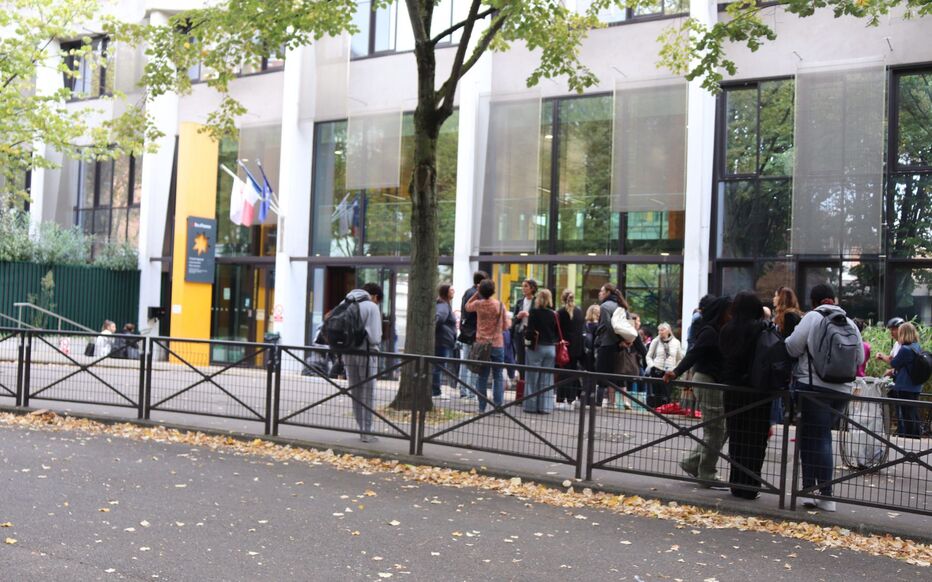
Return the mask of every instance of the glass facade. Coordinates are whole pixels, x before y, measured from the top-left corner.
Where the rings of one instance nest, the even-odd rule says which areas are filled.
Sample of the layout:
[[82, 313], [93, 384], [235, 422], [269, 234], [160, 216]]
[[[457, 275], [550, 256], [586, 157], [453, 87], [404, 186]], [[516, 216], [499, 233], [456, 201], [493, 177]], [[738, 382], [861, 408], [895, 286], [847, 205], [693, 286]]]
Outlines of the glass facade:
[[835, 286], [841, 302], [850, 315], [876, 321], [894, 316], [915, 317], [926, 323], [932, 322], [927, 278], [932, 270], [932, 207], [929, 203], [932, 168], [932, 69], [905, 69], [888, 71], [888, 109], [883, 204], [886, 224], [881, 254], [793, 255], [790, 245], [792, 214], [794, 150], [794, 80], [787, 79], [746, 82], [726, 87], [719, 99], [718, 162], [716, 166], [715, 243], [716, 263], [713, 290], [729, 294], [745, 289], [755, 290], [762, 299], [769, 301], [774, 290], [783, 284], [795, 289], [804, 304], [813, 285], [825, 282]]
[[79, 225], [85, 233], [94, 237], [94, 249], [107, 242], [136, 244], [138, 240], [142, 174], [142, 159], [124, 156], [115, 160], [87, 161], [79, 163], [77, 199], [75, 207], [75, 224]]

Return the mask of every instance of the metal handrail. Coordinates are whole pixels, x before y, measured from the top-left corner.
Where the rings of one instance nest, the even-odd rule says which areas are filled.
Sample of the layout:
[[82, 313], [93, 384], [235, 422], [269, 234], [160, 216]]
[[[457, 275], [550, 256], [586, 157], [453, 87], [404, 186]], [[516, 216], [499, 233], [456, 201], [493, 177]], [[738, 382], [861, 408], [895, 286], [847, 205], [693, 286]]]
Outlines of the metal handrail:
[[62, 331], [62, 322], [67, 323], [83, 331], [91, 333], [98, 333], [96, 331], [46, 309], [27, 302], [18, 302], [13, 304], [19, 311], [19, 319], [22, 320], [22, 310], [24, 307], [33, 309], [48, 316], [55, 318], [58, 322], [58, 331]]
[[15, 323], [17, 328], [22, 328], [24, 327], [30, 329], [38, 329], [37, 327], [33, 326], [22, 321], [18, 319], [7, 315], [0, 312], [0, 318]]

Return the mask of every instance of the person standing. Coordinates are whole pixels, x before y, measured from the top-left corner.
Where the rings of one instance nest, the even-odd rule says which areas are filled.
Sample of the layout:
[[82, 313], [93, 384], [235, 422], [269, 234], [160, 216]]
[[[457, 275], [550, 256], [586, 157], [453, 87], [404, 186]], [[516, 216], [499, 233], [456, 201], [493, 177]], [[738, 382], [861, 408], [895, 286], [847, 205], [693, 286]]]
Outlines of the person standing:
[[759, 334], [771, 324], [765, 317], [762, 303], [754, 292], [742, 291], [736, 295], [732, 304], [730, 320], [722, 328], [720, 336], [720, 346], [723, 356], [721, 382], [744, 389], [727, 390], [723, 395], [724, 409], [729, 415], [726, 420], [729, 456], [732, 462], [729, 480], [732, 495], [739, 498], [752, 500], [759, 497], [759, 491], [750, 488], [759, 488], [761, 484], [760, 475], [764, 460], [769, 435], [771, 406], [767, 394], [747, 391], [745, 387], [751, 386], [751, 375]]
[[[526, 365], [526, 345], [525, 340], [529, 314], [533, 306], [534, 299], [538, 289], [538, 284], [534, 279], [528, 278], [522, 282], [521, 288], [522, 292], [522, 297], [515, 302], [513, 309], [511, 336], [517, 364], [522, 365]], [[519, 370], [519, 377], [523, 379], [527, 376], [524, 371]]]
[[[796, 293], [788, 287], [782, 286], [774, 293], [773, 302], [774, 308], [773, 321], [777, 330], [783, 338], [789, 337], [793, 332], [803, 316]], [[772, 401], [770, 422], [772, 427], [782, 424], [784, 420], [784, 403], [782, 397]], [[773, 427], [768, 433], [773, 435]]]
[[[596, 353], [596, 338], [601, 311], [600, 305], [591, 305], [587, 308], [585, 318], [585, 325], [582, 338], [583, 346], [582, 366], [585, 371], [590, 372], [596, 371], [595, 355]], [[584, 379], [583, 391], [576, 403], [582, 402], [584, 398], [588, 404], [592, 404], [594, 396], [593, 391], [595, 386], [592, 378], [587, 375]]]
[[101, 335], [97, 336], [94, 342], [94, 357], [101, 358], [108, 356], [112, 351], [114, 344], [114, 339], [112, 335], [116, 330], [116, 325], [113, 321], [105, 320], [101, 329]]
[[[461, 303], [461, 316], [459, 336], [457, 342], [462, 360], [467, 360], [470, 349], [475, 340], [477, 324], [477, 313], [466, 311], [465, 306], [476, 292], [481, 281], [490, 278], [485, 271], [476, 271], [473, 275], [473, 286], [465, 291]], [[474, 389], [476, 385], [477, 376], [465, 365], [460, 365], [459, 376], [459, 390], [460, 398], [475, 398]]]
[[349, 353], [342, 356], [348, 385], [353, 396], [352, 408], [354, 417], [360, 432], [360, 440], [367, 443], [374, 442], [378, 439], [371, 434], [374, 403], [374, 396], [376, 381], [374, 377], [377, 372], [378, 358], [370, 352], [378, 352], [382, 341], [382, 320], [379, 306], [383, 297], [383, 291], [377, 283], [367, 283], [360, 289], [354, 289], [346, 295], [345, 301], [355, 302], [358, 306], [361, 323], [365, 331], [365, 337], [356, 350], [366, 350], [367, 354]]
[[527, 371], [525, 389], [524, 411], [530, 413], [550, 414], [553, 410], [554, 396], [551, 386], [553, 385], [553, 373], [541, 370], [555, 367], [556, 345], [559, 341], [558, 316], [553, 310], [552, 294], [549, 289], [541, 289], [536, 295], [534, 303], [527, 318], [526, 339], [526, 362], [531, 369]]
[[[594, 340], [595, 348], [595, 371], [602, 374], [616, 374], [618, 356], [621, 349], [630, 347], [631, 342], [623, 342], [615, 332], [612, 325], [612, 317], [616, 310], [620, 308], [627, 310], [629, 305], [619, 290], [612, 283], [606, 283], [599, 289], [599, 319]], [[604, 391], [608, 389], [608, 408], [614, 408], [615, 402], [615, 391], [607, 380], [598, 379], [595, 406], [602, 406]]]
[[[575, 298], [572, 290], [566, 288], [561, 295], [562, 306], [558, 313], [560, 328], [564, 340], [568, 343], [569, 361], [563, 368], [570, 370], [578, 370], [583, 356], [583, 339], [585, 323], [581, 309], [575, 305]], [[556, 409], [569, 409], [575, 402], [580, 393], [582, 385], [579, 376], [557, 388], [557, 400]]]
[[[671, 327], [668, 323], [664, 322], [658, 326], [658, 336], [651, 341], [646, 358], [647, 376], [654, 378], [662, 378], [666, 372], [674, 370], [683, 358], [684, 354], [680, 341], [674, 335]], [[670, 403], [670, 393], [669, 386], [665, 383], [654, 382], [650, 384], [651, 400], [650, 404], [655, 408]]]
[[[834, 472], [832, 428], [848, 401], [840, 396], [850, 395], [853, 389], [853, 382], [837, 382], [819, 377], [818, 369], [826, 363], [824, 352], [818, 350], [818, 344], [828, 336], [823, 332], [827, 318], [844, 325], [844, 331], [851, 340], [843, 344], [829, 341], [827, 345], [839, 347], [830, 351], [834, 365], [850, 367], [852, 381], [864, 358], [863, 341], [855, 325], [838, 305], [833, 288], [826, 284], [818, 284], [810, 291], [812, 310], [805, 315], [785, 342], [787, 354], [797, 359], [793, 374], [797, 389], [827, 396], [822, 402], [810, 397], [800, 398], [800, 419], [797, 436], [802, 470], [802, 484], [805, 489], [819, 485], [821, 495], [829, 498], [832, 494], [831, 482]], [[804, 499], [803, 505], [829, 512], [836, 511], [835, 501]], [[843, 352], [839, 349], [850, 344], [850, 350]]]
[[[504, 360], [504, 344], [503, 331], [508, 327], [508, 322], [502, 302], [494, 298], [495, 292], [495, 283], [490, 279], [484, 279], [479, 284], [477, 293], [473, 294], [465, 306], [465, 311], [477, 314], [477, 323], [476, 342], [489, 342], [491, 346], [489, 358], [490, 362], [502, 364]], [[478, 374], [477, 390], [479, 397], [478, 407], [480, 413], [485, 412], [488, 400], [487, 396], [488, 378], [491, 370], [493, 377], [493, 402], [496, 408], [501, 407], [504, 402], [504, 392], [503, 369], [501, 365], [493, 367], [486, 365], [481, 368]]]
[[[894, 374], [894, 385], [889, 393], [889, 397], [906, 401], [918, 399], [923, 387], [921, 383], [917, 384], [912, 380], [911, 373], [912, 367], [916, 359], [922, 351], [917, 330], [912, 323], [904, 322], [898, 326], [898, 342], [901, 347], [894, 358], [881, 354], [883, 360], [890, 365]], [[922, 431], [918, 411], [916, 407], [905, 403], [896, 405], [897, 421], [897, 436], [909, 438], [918, 438], [922, 436]]]
[[[443, 358], [449, 358], [454, 348], [456, 337], [456, 322], [451, 303], [454, 295], [454, 289], [448, 282], [438, 286], [438, 296], [436, 300], [435, 329], [435, 356]], [[441, 383], [442, 368], [446, 363], [435, 363], [432, 380], [432, 396], [439, 399], [449, 399], [442, 394]]]
[[[706, 383], [720, 382], [723, 356], [720, 348], [719, 335], [728, 318], [731, 298], [725, 296], [712, 299], [705, 304], [697, 327], [693, 344], [687, 351], [685, 356], [673, 371], [664, 373], [663, 382], [668, 382], [681, 376], [689, 370], [693, 372], [692, 381]], [[697, 445], [694, 449], [680, 464], [681, 469], [691, 476], [706, 482], [706, 487], [722, 491], [728, 488], [718, 479], [717, 464], [727, 437], [724, 415], [723, 397], [720, 390], [695, 387], [694, 391], [698, 400], [698, 406], [704, 423], [703, 432], [703, 443]]]

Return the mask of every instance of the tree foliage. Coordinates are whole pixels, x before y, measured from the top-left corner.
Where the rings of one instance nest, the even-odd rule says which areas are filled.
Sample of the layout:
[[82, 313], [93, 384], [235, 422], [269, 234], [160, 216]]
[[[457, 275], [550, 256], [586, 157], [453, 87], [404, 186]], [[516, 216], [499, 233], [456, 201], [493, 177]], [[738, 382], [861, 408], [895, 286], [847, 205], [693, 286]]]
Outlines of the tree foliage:
[[[1, 0], [0, 5], [0, 30], [4, 31], [0, 41], [0, 211], [12, 200], [24, 198], [24, 176], [33, 168], [54, 168], [55, 164], [46, 157], [33, 155], [35, 145], [41, 143], [69, 158], [110, 158], [142, 152], [145, 139], [157, 136], [140, 107], [130, 107], [122, 114], [100, 122], [97, 107], [69, 107], [67, 102], [73, 98], [72, 91], [64, 85], [50, 93], [35, 90], [38, 74], [51, 72], [61, 79], [75, 79], [80, 73], [68, 68], [65, 57], [89, 60], [96, 69], [103, 65], [95, 55], [91, 37], [83, 26], [101, 15], [102, 8], [99, 0]], [[55, 53], [57, 40], [80, 39], [81, 44], [65, 53]], [[103, 99], [123, 99], [123, 95], [115, 92]]]

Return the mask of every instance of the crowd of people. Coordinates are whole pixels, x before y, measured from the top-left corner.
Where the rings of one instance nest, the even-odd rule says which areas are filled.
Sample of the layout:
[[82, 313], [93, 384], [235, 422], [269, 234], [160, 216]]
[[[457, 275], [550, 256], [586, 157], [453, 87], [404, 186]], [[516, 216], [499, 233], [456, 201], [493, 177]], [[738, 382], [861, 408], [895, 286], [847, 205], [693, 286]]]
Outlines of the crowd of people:
[[[818, 284], [810, 290], [810, 311], [804, 312], [793, 290], [783, 286], [774, 293], [772, 307], [763, 303], [755, 292], [745, 290], [733, 296], [703, 296], [688, 325], [685, 350], [669, 323], [659, 323], [654, 338], [617, 288], [608, 282], [599, 289], [597, 303], [581, 310], [571, 289], [561, 292], [556, 306], [552, 292], [529, 278], [521, 283], [521, 296], [510, 307], [497, 297], [496, 283], [485, 272], [475, 272], [472, 287], [464, 292], [458, 318], [451, 284], [438, 286], [435, 334], [436, 355], [447, 359], [458, 354], [464, 363], [455, 374], [444, 363], [435, 365], [431, 388], [435, 399], [445, 399], [443, 375], [459, 377], [450, 383], [462, 399], [476, 399], [478, 412], [498, 413], [504, 404], [506, 387], [513, 387], [524, 413], [545, 415], [575, 407], [588, 397], [590, 405], [613, 410], [649, 407], [660, 413], [683, 413], [670, 382], [679, 378], [687, 379], [689, 388], [678, 385], [675, 392], [690, 393], [696, 402], [685, 412], [703, 420], [702, 439], [679, 464], [682, 471], [711, 488], [728, 489], [738, 498], [757, 499], [766, 449], [775, 425], [783, 424], [783, 398], [761, 398], [761, 391], [792, 389], [818, 395], [798, 399], [797, 443], [800, 450], [803, 487], [819, 492], [820, 499], [804, 499], [804, 505], [834, 512], [831, 483], [834, 471], [832, 433], [858, 378], [864, 376], [872, 348], [860, 336], [865, 323], [848, 317], [830, 285]], [[918, 398], [923, 382], [914, 381], [916, 363], [923, 355], [915, 325], [896, 317], [886, 324], [896, 344], [892, 353], [875, 356], [887, 364], [893, 380], [890, 396], [904, 401], [897, 408], [898, 436], [921, 437], [922, 431], [916, 408], [908, 403]], [[346, 377], [356, 393], [353, 410], [364, 441], [371, 441], [375, 359], [367, 355], [345, 355]], [[363, 347], [375, 350], [381, 342], [380, 286], [370, 283], [349, 293], [346, 301], [357, 305], [361, 324], [365, 329]], [[727, 482], [720, 480], [717, 469], [725, 444], [732, 468]], [[586, 386], [581, 379], [591, 376], [562, 374], [561, 369], [597, 372], [595, 386]], [[712, 384], [725, 384], [745, 388], [724, 391]]]

